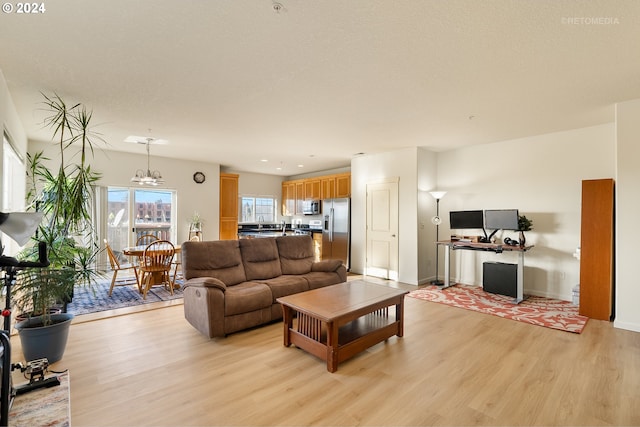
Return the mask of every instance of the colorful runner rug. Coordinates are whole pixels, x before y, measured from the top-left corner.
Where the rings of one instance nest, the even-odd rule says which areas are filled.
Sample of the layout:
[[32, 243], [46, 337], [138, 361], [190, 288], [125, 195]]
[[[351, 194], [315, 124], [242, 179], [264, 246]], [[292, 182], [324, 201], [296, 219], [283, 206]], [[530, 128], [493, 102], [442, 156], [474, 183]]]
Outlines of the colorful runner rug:
[[[70, 395], [69, 374], [67, 373], [55, 375], [60, 379], [60, 385], [47, 388], [43, 388], [34, 390], [22, 395], [16, 396], [9, 413], [9, 426], [22, 427], [36, 427], [40, 426], [55, 427], [70, 427]], [[47, 378], [51, 375], [47, 373]]]
[[512, 297], [485, 292], [481, 287], [461, 284], [444, 289], [434, 286], [430, 286], [412, 291], [407, 295], [410, 297], [493, 315], [504, 318], [574, 333], [581, 333], [585, 326], [588, 318], [578, 314], [578, 307], [570, 302], [535, 296], [529, 296], [519, 304], [515, 304]]

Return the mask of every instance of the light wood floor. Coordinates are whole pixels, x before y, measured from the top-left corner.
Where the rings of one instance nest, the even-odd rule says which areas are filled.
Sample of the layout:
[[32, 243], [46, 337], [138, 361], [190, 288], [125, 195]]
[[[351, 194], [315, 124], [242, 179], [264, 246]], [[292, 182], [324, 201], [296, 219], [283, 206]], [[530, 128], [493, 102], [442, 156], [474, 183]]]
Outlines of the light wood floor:
[[[333, 425], [640, 425], [640, 334], [613, 328], [609, 322], [590, 320], [581, 336], [410, 298], [406, 298], [405, 337], [394, 337], [341, 364], [336, 373], [326, 372], [326, 364], [297, 348], [282, 346], [282, 325], [278, 323], [209, 341], [186, 322], [180, 305], [72, 325], [64, 359], [51, 367], [55, 370], [70, 369], [72, 426], [262, 426]], [[13, 336], [14, 360], [21, 360], [18, 336]]]

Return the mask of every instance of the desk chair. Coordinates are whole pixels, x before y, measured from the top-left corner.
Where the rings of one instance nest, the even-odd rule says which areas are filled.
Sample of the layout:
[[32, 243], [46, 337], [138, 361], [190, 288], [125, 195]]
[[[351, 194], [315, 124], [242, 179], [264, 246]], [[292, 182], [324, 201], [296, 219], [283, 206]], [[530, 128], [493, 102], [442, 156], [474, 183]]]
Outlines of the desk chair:
[[172, 296], [173, 294], [173, 284], [170, 278], [170, 272], [175, 252], [174, 244], [166, 240], [156, 240], [146, 247], [140, 260], [139, 272], [141, 272], [140, 283], [142, 287], [143, 299], [146, 299], [147, 292], [155, 285], [163, 285], [169, 289]]
[[[113, 275], [108, 295], [111, 296], [115, 286], [129, 286], [135, 283], [139, 291], [142, 291], [138, 277], [137, 267], [132, 264], [120, 264], [114, 252], [108, 243], [107, 239], [104, 239], [104, 241]], [[128, 271], [133, 269], [134, 278], [126, 277], [119, 280], [117, 278], [118, 272], [123, 271]]]

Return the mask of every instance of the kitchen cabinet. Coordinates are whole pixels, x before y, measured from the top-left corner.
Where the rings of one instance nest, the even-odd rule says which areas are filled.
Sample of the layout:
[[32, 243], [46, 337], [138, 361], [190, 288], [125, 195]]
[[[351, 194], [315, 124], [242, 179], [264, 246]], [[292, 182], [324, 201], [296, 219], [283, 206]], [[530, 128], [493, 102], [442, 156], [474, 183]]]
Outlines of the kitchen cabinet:
[[295, 214], [299, 215], [303, 215], [303, 201], [305, 200], [304, 185], [304, 180], [295, 181], [295, 199], [296, 201]]
[[335, 198], [336, 190], [336, 181], [335, 176], [329, 176], [325, 177], [322, 177], [321, 182], [321, 198], [322, 200], [326, 199]]
[[296, 204], [295, 182], [291, 181], [284, 181], [282, 184], [282, 216], [291, 216], [295, 214]]
[[583, 180], [582, 185], [581, 225], [580, 270], [580, 296], [579, 313], [590, 318], [609, 321], [614, 314], [613, 309], [614, 223], [614, 179], [597, 179], [595, 180]]
[[282, 181], [282, 202], [281, 211], [283, 216], [303, 215], [303, 200], [319, 199], [342, 198], [351, 196], [351, 173], [342, 173], [311, 178], [287, 181]]
[[341, 198], [350, 197], [351, 193], [351, 177], [350, 173], [348, 174], [342, 174], [336, 175], [336, 191], [335, 198]]
[[321, 193], [321, 181], [318, 177], [318, 179], [306, 179], [302, 182], [304, 182], [304, 200], [316, 200], [320, 199]]
[[220, 193], [219, 240], [233, 240], [237, 239], [238, 221], [238, 188], [239, 174], [220, 173]]
[[315, 260], [316, 262], [321, 260], [322, 258], [322, 237], [323, 239], [322, 233], [313, 233], [313, 240], [314, 252]]

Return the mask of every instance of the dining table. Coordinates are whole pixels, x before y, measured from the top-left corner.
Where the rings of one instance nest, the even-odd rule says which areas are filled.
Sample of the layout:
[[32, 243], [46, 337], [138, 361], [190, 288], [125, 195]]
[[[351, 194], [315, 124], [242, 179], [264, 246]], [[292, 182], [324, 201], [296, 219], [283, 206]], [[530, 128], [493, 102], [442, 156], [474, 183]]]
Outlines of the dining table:
[[[122, 253], [127, 256], [139, 258], [143, 256], [145, 248], [149, 245], [140, 245], [136, 246], [127, 247], [123, 248]], [[152, 274], [152, 284], [157, 285], [162, 284], [162, 272]], [[174, 245], [175, 254], [174, 257], [174, 264], [176, 264], [176, 258], [181, 252], [181, 245]], [[180, 289], [180, 284], [175, 284], [175, 279], [173, 285], [174, 289]], [[174, 277], [176, 273], [177, 265], [174, 271]]]

